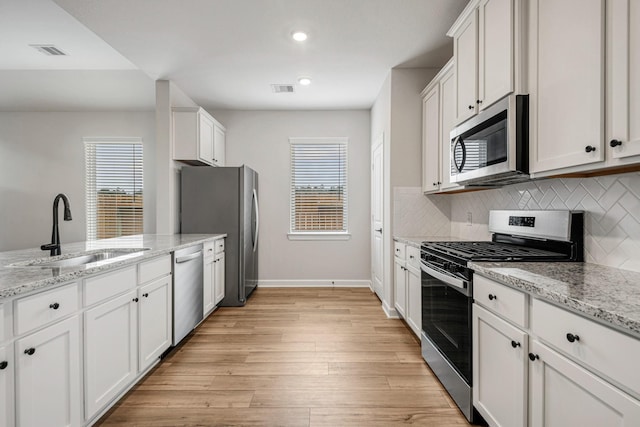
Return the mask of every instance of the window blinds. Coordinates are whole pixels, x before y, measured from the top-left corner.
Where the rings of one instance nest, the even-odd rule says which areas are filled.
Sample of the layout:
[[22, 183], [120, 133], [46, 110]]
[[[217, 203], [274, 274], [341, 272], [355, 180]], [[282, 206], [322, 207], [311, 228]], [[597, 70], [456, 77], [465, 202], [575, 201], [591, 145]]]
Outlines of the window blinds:
[[304, 233], [347, 232], [347, 138], [327, 139], [317, 139], [291, 138], [290, 143], [291, 161], [290, 228], [292, 233]]
[[143, 148], [142, 141], [138, 139], [129, 139], [125, 141], [89, 141], [85, 140], [86, 189], [87, 223], [87, 240], [91, 240], [137, 234], [143, 233]]

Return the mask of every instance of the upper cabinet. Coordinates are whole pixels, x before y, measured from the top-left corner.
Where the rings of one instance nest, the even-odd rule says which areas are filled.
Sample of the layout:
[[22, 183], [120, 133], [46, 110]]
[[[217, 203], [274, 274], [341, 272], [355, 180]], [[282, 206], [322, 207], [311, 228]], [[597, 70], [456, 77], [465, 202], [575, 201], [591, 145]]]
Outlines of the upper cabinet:
[[199, 107], [188, 107], [186, 108], [172, 108], [173, 122], [173, 159], [194, 165], [225, 166], [225, 128], [203, 109]]
[[530, 108], [530, 139], [531, 143], [530, 170], [533, 174], [573, 166], [604, 161], [604, 91], [605, 7], [604, 0], [573, 0], [555, 1], [531, 0], [529, 20]]
[[469, 3], [447, 34], [454, 38], [455, 82], [456, 89], [455, 104], [455, 124], [461, 123], [512, 92], [525, 93], [525, 38], [524, 29], [526, 2], [511, 0], [476, 0]]

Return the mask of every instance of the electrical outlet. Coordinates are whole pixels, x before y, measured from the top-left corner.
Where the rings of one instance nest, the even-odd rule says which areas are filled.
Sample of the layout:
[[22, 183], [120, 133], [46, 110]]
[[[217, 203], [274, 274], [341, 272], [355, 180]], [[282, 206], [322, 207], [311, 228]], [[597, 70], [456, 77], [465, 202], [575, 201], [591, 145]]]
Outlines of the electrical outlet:
[[472, 212], [467, 212], [467, 226], [472, 226]]

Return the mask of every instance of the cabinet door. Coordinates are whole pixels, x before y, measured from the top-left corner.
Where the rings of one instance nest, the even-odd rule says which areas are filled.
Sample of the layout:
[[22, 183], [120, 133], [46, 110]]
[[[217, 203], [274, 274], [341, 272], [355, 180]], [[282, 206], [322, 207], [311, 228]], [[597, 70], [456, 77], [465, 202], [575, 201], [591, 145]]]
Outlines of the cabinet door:
[[94, 415], [131, 383], [137, 374], [137, 305], [137, 294], [134, 290], [85, 312], [85, 328], [84, 332], [85, 350], [85, 414], [87, 420]]
[[440, 89], [437, 83], [434, 88], [426, 94], [423, 100], [423, 192], [433, 192], [439, 190], [440, 182]]
[[476, 9], [468, 18], [454, 37], [454, 46], [456, 89], [456, 123], [460, 123], [476, 114], [477, 110], [477, 58], [478, 46], [477, 41], [478, 37], [477, 28], [478, 14]]
[[404, 318], [406, 318], [406, 297], [407, 293], [406, 289], [407, 285], [406, 282], [407, 282], [404, 264], [400, 262], [396, 261], [394, 264], [394, 285], [394, 294], [395, 306], [399, 314]]
[[474, 304], [473, 309], [473, 404], [491, 426], [527, 426], [527, 354], [528, 342], [526, 333], [502, 320], [488, 311]]
[[452, 67], [450, 72], [446, 73], [442, 78], [440, 85], [440, 100], [441, 136], [440, 147], [441, 161], [440, 172], [441, 190], [459, 187], [457, 183], [451, 181], [451, 152], [450, 133], [455, 125], [455, 75]]
[[0, 427], [7, 427], [14, 426], [14, 403], [13, 399], [14, 395], [13, 388], [14, 365], [13, 358], [12, 345], [8, 345], [7, 347], [0, 347]]
[[225, 166], [225, 162], [226, 150], [225, 146], [226, 142], [226, 138], [224, 129], [217, 125], [214, 125], [214, 134], [213, 141], [214, 139], [213, 156], [213, 163], [218, 166]]
[[82, 405], [80, 375], [81, 365], [79, 335], [79, 318], [74, 316], [18, 340], [15, 345], [16, 374], [16, 424], [22, 426], [78, 426], [82, 424], [81, 415]]
[[604, 161], [604, 36], [604, 0], [570, 0], [556, 1], [530, 0], [530, 35], [529, 39], [530, 79], [530, 170], [535, 173]]
[[214, 157], [214, 122], [201, 112], [198, 115], [198, 127], [199, 125], [198, 134], [199, 138], [198, 149], [198, 155], [200, 160], [207, 163], [212, 164]]
[[408, 281], [407, 286], [407, 298], [408, 324], [417, 336], [420, 337], [421, 329], [422, 312], [421, 311], [422, 304], [421, 289], [421, 279], [420, 272], [416, 272], [411, 268], [407, 268], [407, 274]]
[[637, 24], [640, 20], [640, 2], [632, 0], [616, 0], [607, 2], [607, 57], [608, 73], [607, 92], [608, 96], [607, 121], [607, 137], [606, 141], [611, 159], [622, 159], [632, 156], [640, 155], [640, 96], [640, 28]]
[[215, 287], [214, 283], [215, 279], [215, 261], [214, 263], [215, 258], [213, 256], [204, 259], [203, 268], [203, 314], [206, 316], [215, 306], [215, 300], [214, 302], [215, 294]]
[[139, 327], [139, 368], [138, 372], [142, 372], [148, 367], [155, 362], [164, 351], [170, 347], [172, 340], [172, 309], [171, 276], [165, 276], [139, 289], [138, 323]]
[[480, 109], [484, 109], [513, 91], [514, 79], [514, 0], [483, 0], [479, 6], [479, 21], [478, 84], [478, 97]]
[[640, 402], [631, 397], [535, 340], [532, 340], [530, 348], [532, 357], [538, 357], [530, 363], [531, 426], [613, 426], [626, 427], [637, 426], [640, 419]]
[[214, 292], [215, 296], [214, 301], [214, 305], [217, 305], [224, 299], [225, 295], [225, 254], [221, 253], [216, 257], [216, 261], [214, 264]]

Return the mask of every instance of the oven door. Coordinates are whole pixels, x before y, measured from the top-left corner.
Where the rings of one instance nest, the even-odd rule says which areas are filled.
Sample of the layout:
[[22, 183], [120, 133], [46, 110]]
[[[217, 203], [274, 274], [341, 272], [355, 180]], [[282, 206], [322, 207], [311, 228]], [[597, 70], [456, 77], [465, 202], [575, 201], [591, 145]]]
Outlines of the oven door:
[[439, 352], [468, 384], [471, 385], [471, 363], [472, 359], [471, 346], [472, 318], [472, 300], [470, 283], [451, 275], [435, 266], [422, 262], [422, 330]]

